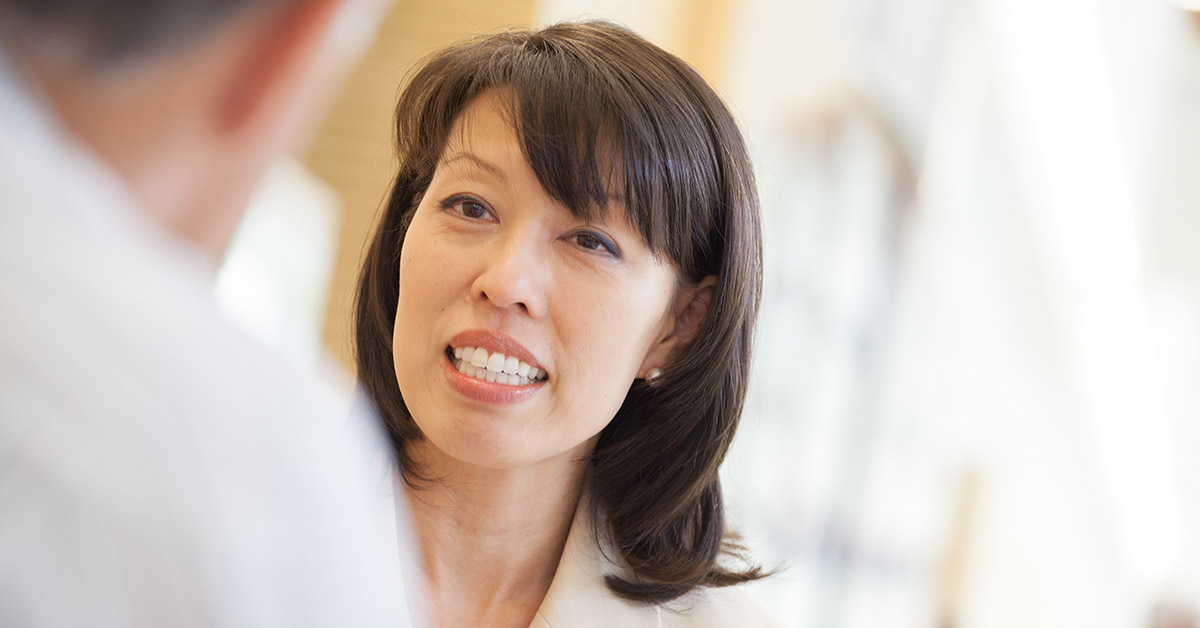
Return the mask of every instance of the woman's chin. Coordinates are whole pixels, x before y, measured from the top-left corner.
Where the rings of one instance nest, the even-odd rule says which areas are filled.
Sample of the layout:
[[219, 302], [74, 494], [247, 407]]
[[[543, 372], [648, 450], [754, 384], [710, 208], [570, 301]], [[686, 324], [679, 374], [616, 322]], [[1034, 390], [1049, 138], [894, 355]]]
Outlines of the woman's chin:
[[430, 435], [428, 431], [416, 457], [434, 470], [443, 469], [448, 472], [456, 468], [484, 471], [516, 471], [522, 469], [544, 469], [548, 463], [552, 465], [557, 461], [569, 465], [573, 462], [585, 463], [594, 444], [594, 438], [578, 444], [561, 448], [536, 447], [532, 449], [529, 444], [535, 441], [532, 437], [522, 438], [518, 430], [514, 430], [509, 426], [478, 426], [473, 429], [458, 429]]

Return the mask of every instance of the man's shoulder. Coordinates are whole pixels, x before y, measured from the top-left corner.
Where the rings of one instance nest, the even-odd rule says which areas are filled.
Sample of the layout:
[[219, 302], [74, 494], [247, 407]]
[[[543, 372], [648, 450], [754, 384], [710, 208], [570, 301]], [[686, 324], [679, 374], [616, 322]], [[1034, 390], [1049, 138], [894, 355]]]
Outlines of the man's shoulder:
[[273, 408], [316, 413], [334, 409], [333, 387], [316, 375], [299, 368], [256, 343], [228, 324], [218, 312], [200, 272], [174, 256], [156, 254], [154, 247], [136, 250], [88, 240], [85, 233], [28, 234], [37, 242], [22, 241], [9, 233], [0, 261], [0, 307], [6, 325], [0, 328], [0, 346], [7, 378], [17, 377], [36, 387], [44, 387], [49, 400], [67, 404], [84, 399], [93, 411], [106, 405], [129, 404], [128, 411], [160, 411], [160, 406], [174, 406], [177, 414], [222, 409], [226, 413], [264, 412]]
[[[374, 523], [378, 489], [371, 457], [377, 454], [367, 425], [347, 426], [348, 409], [326, 382], [278, 357], [225, 323], [200, 282], [175, 260], [147, 250], [118, 250], [105, 241], [90, 242], [84, 229], [58, 233], [32, 224], [24, 236], [0, 233], [0, 443], [0, 456], [7, 465], [0, 491], [0, 560], [38, 566], [38, 573], [0, 577], [0, 589], [42, 595], [74, 577], [95, 586], [53, 612], [82, 619], [122, 595], [142, 605], [141, 594], [174, 584], [179, 586], [154, 597], [166, 607], [184, 608], [196, 601], [169, 599], [171, 591], [205, 591], [207, 607], [234, 613], [268, 612], [266, 624], [321, 625], [321, 612], [347, 607], [330, 597], [357, 587], [364, 601], [386, 601], [377, 544], [383, 531]], [[387, 609], [368, 605], [360, 609], [364, 625], [378, 625], [377, 615]], [[139, 578], [128, 586], [107, 579], [123, 573]], [[31, 602], [29, 613], [51, 612]], [[330, 587], [331, 577], [346, 586]]]

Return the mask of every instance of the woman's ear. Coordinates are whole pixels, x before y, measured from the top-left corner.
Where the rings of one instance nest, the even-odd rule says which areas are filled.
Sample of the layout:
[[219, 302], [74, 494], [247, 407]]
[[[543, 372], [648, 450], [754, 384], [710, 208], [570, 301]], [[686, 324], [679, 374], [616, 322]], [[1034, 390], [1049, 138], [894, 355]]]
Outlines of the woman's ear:
[[698, 331], [706, 316], [715, 292], [717, 276], [705, 276], [701, 281], [687, 289], [681, 291], [676, 300], [675, 308], [676, 322], [673, 335], [685, 341], [690, 341]]
[[695, 284], [681, 288], [676, 295], [673, 308], [658, 342], [647, 355], [639, 371], [639, 377], [646, 378], [652, 369], [664, 370], [669, 364], [675, 353], [689, 342], [698, 332], [706, 316], [715, 292], [717, 277], [709, 275]]

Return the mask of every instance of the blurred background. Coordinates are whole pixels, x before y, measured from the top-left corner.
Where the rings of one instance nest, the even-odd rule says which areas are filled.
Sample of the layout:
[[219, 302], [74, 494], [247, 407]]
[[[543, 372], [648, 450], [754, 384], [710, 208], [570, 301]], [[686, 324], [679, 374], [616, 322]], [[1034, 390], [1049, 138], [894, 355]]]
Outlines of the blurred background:
[[304, 364], [329, 351], [349, 366], [349, 315], [356, 269], [393, 173], [391, 113], [399, 86], [414, 62], [442, 45], [482, 32], [595, 16], [622, 22], [692, 63], [726, 99], [743, 125], [759, 175], [766, 239], [765, 292], [751, 397], [725, 476], [732, 518], [760, 560], [781, 572], [754, 590], [789, 626], [822, 628], [1195, 627], [1200, 593], [1200, 211], [1200, 42], [1200, 19], [1180, 0], [571, 0], [399, 0], [303, 154], [276, 167], [235, 240], [218, 279], [220, 299], [247, 330]]

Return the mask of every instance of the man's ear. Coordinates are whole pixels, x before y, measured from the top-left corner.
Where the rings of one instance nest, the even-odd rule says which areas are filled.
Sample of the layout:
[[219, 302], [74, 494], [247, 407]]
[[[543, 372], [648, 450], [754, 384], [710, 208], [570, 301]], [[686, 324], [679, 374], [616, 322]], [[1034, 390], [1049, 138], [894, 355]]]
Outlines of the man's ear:
[[667, 320], [660, 338], [647, 355], [639, 371], [639, 377], [645, 377], [654, 369], [663, 370], [668, 366], [676, 353], [696, 335], [706, 317], [715, 292], [718, 277], [709, 275], [695, 284], [681, 288], [676, 296], [671, 315]]
[[296, 0], [267, 7], [251, 21], [251, 26], [241, 34], [245, 38], [240, 61], [230, 72], [224, 101], [218, 113], [217, 127], [224, 132], [238, 133], [266, 118], [285, 115], [292, 109], [287, 101], [298, 97], [314, 67], [345, 0]]

